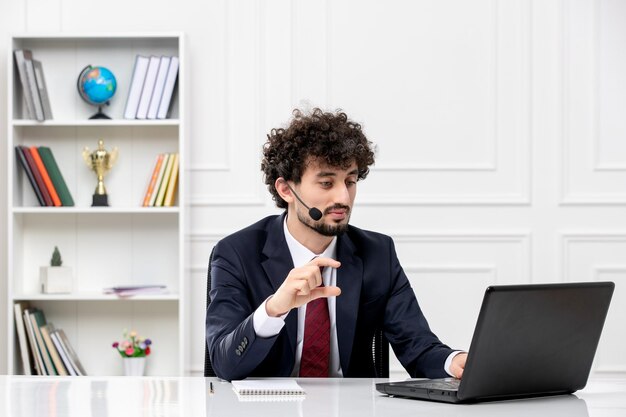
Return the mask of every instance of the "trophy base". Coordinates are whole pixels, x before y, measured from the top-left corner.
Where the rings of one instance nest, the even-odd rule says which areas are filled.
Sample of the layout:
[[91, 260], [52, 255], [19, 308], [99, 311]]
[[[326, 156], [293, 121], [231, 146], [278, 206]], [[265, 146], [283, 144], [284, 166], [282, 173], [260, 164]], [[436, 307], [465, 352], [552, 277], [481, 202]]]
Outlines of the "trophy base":
[[108, 201], [108, 195], [106, 194], [102, 195], [96, 194], [94, 194], [92, 200], [92, 207], [109, 206]]

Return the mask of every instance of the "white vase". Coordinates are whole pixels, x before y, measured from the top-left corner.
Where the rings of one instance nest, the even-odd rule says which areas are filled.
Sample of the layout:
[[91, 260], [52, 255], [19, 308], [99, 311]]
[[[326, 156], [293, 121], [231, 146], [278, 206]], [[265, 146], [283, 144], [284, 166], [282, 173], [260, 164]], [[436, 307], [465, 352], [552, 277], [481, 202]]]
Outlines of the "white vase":
[[129, 358], [123, 358], [124, 364], [124, 374], [127, 376], [143, 376], [144, 374], [146, 358], [144, 357], [131, 357]]

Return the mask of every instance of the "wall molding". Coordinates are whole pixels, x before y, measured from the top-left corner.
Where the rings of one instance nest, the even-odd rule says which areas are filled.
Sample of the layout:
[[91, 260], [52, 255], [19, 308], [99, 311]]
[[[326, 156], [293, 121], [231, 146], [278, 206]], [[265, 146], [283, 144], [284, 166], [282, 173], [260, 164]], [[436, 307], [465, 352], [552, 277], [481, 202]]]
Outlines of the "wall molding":
[[[570, 248], [572, 244], [581, 243], [626, 243], [626, 230], [622, 231], [609, 232], [599, 231], [571, 231], [561, 232], [559, 235], [560, 248], [559, 246], [560, 271], [559, 275], [562, 282], [568, 282], [570, 259]], [[609, 268], [611, 266], [605, 266], [605, 268]]]
[[[530, 186], [532, 179], [530, 156], [531, 152], [531, 104], [530, 99], [531, 77], [530, 58], [532, 54], [530, 8], [529, 2], [522, 2], [519, 22], [521, 33], [520, 59], [522, 84], [520, 88], [520, 97], [519, 112], [523, 125], [520, 136], [520, 141], [515, 148], [516, 151], [523, 150], [520, 174], [521, 178], [514, 181], [521, 191], [517, 193], [498, 193], [463, 196], [453, 193], [435, 195], [429, 194], [412, 194], [400, 193], [389, 195], [376, 195], [360, 199], [360, 204], [374, 206], [388, 204], [412, 206], [421, 205], [530, 205]], [[498, 133], [498, 78], [499, 70], [498, 63], [499, 51], [498, 47], [499, 33], [498, 18], [499, 0], [491, 0], [493, 35], [491, 46], [492, 72], [491, 94], [492, 132], [492, 155], [488, 163], [445, 164], [413, 164], [409, 163], [387, 164], [379, 164], [372, 168], [372, 172], [470, 172], [498, 172], [499, 161], [498, 154], [500, 139]], [[328, 100], [331, 101], [332, 71], [332, 56], [330, 47], [327, 47], [327, 72]], [[327, 43], [331, 44], [332, 13], [327, 0]]]
[[[561, 178], [559, 182], [559, 205], [566, 206], [610, 206], [626, 204], [626, 193], [584, 193], [571, 192], [571, 180], [570, 173], [573, 168], [570, 162], [571, 144], [570, 126], [568, 122], [570, 118], [570, 98], [569, 83], [570, 79], [569, 50], [571, 42], [571, 26], [569, 19], [570, 5], [568, 1], [560, 1], [560, 30], [561, 38], [559, 44], [561, 50], [560, 54], [561, 96], [561, 132], [560, 136], [561, 148]], [[603, 163], [599, 159], [601, 110], [599, 105], [601, 80], [600, 75], [600, 50], [601, 4], [600, 0], [591, 0], [593, 10], [591, 16], [591, 29], [592, 37], [590, 59], [592, 63], [591, 86], [591, 130], [589, 139], [591, 151], [588, 157], [592, 175], [605, 172], [626, 172], [626, 162], [620, 163]]]

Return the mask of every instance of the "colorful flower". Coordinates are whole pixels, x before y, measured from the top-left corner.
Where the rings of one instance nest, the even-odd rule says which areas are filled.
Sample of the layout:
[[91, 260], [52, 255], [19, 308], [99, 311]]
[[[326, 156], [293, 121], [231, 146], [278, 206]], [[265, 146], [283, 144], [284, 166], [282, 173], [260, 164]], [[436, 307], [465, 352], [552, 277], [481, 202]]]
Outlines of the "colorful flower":
[[123, 333], [124, 339], [119, 342], [113, 342], [112, 347], [123, 357], [145, 357], [151, 353], [150, 345], [152, 345], [152, 341], [149, 339], [139, 337], [136, 331], [129, 332], [125, 329]]

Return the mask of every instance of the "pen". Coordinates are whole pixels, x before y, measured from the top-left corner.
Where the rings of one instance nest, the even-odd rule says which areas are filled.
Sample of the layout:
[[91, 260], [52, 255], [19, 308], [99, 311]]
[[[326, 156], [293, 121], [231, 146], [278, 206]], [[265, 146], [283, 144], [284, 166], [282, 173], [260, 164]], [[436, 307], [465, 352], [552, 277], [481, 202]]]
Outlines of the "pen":
[[214, 393], [214, 389], [213, 384], [214, 383], [210, 382], [210, 386], [209, 393], [212, 394]]

